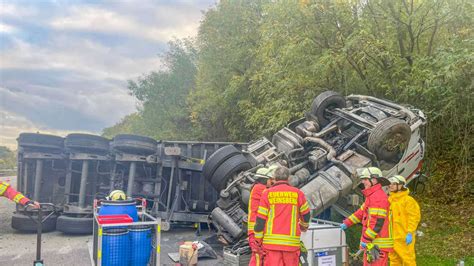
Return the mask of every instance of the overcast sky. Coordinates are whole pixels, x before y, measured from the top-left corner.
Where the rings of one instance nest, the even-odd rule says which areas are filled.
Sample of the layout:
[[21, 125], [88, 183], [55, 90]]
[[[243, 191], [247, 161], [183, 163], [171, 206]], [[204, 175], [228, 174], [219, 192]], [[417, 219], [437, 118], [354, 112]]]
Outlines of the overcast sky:
[[198, 26], [204, 11], [215, 4], [216, 0], [186, 1], [127, 1], [123, 0], [107, 1], [20, 1], [0, 0], [0, 144], [16, 149], [16, 138], [20, 132], [35, 132], [50, 133], [64, 136], [71, 132], [87, 132], [99, 134], [104, 127], [112, 126], [124, 116], [136, 110], [136, 103], [133, 97], [129, 96], [126, 87], [126, 82], [152, 70], [157, 70], [160, 66], [159, 55], [167, 50], [167, 42], [175, 38], [192, 37], [196, 35]]

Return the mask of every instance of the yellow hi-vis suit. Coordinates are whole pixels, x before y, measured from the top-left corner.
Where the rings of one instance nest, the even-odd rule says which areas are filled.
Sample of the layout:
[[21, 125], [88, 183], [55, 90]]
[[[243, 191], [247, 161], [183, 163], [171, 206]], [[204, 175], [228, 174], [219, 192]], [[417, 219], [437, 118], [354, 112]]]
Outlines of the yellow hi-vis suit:
[[[391, 192], [388, 199], [391, 205], [393, 228], [394, 251], [389, 254], [390, 266], [400, 265], [407, 266], [416, 265], [415, 240], [416, 229], [420, 221], [420, 209], [418, 204], [415, 199], [410, 196], [408, 188], [406, 191]], [[413, 239], [411, 244], [407, 245], [405, 240], [408, 233], [412, 233]]]

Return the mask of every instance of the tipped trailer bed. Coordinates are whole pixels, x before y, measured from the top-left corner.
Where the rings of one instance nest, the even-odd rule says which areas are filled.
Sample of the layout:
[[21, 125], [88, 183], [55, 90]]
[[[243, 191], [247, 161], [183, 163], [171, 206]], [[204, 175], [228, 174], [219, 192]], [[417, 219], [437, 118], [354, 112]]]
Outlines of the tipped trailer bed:
[[[202, 175], [202, 168], [207, 158], [220, 148], [227, 145], [233, 145], [241, 149], [248, 147], [246, 143], [180, 141], [157, 141], [147, 137], [127, 134], [118, 135], [112, 140], [93, 135], [83, 134], [71, 134], [64, 138], [56, 136], [34, 133], [22, 133], [19, 137], [17, 184], [18, 189], [28, 197], [40, 202], [48, 202], [54, 204], [57, 211], [45, 224], [44, 231], [59, 230], [67, 234], [77, 234], [92, 233], [92, 210], [94, 198], [103, 198], [111, 191], [117, 189], [125, 191], [129, 197], [146, 199], [149, 213], [163, 220], [163, 229], [167, 231], [172, 223], [192, 224], [197, 223], [207, 223], [210, 213], [215, 207], [218, 193]], [[35, 231], [36, 227], [27, 216], [23, 207], [19, 205], [12, 219], [12, 227], [20, 231]]]

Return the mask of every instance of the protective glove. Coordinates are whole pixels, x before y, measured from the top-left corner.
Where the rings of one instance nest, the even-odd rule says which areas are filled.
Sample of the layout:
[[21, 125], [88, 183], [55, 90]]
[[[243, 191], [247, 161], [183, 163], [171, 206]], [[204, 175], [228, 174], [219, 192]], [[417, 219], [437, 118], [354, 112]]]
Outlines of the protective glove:
[[412, 243], [413, 239], [413, 237], [412, 233], [409, 232], [407, 235], [405, 241], [406, 239], [406, 244], [408, 245]]
[[346, 224], [342, 223], [340, 226], [340, 227], [342, 230], [346, 230], [348, 228]]
[[265, 252], [262, 247], [261, 242], [254, 237], [252, 236], [250, 236], [248, 242], [249, 240], [249, 245], [252, 251], [252, 252], [257, 253], [261, 255], [265, 255]]
[[250, 248], [251, 248], [252, 252], [257, 252], [259, 248], [258, 244], [254, 236], [252, 235], [250, 236], [249, 236], [248, 240]]
[[263, 247], [261, 240], [256, 240], [257, 247], [257, 251], [256, 251], [259, 255], [264, 256], [266, 255], [266, 252]]
[[27, 206], [32, 206], [33, 209], [38, 209], [40, 208], [40, 204], [38, 202], [34, 201], [29, 201], [24, 205]]
[[367, 247], [367, 243], [363, 242], [360, 242], [360, 248], [362, 249], [366, 249]]
[[309, 225], [307, 223], [306, 225], [301, 223], [301, 221], [299, 224], [301, 232], [306, 232], [308, 229]]

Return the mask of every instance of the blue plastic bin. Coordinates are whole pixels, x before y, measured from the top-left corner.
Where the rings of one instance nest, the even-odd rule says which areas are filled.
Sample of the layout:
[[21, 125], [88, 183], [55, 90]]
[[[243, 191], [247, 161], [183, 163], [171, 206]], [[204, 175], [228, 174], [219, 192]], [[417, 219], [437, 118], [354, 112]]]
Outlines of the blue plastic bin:
[[131, 241], [131, 266], [146, 266], [150, 258], [152, 247], [152, 232], [150, 226], [136, 226], [129, 229], [129, 233]]
[[129, 232], [127, 229], [119, 228], [111, 228], [107, 229], [104, 229], [102, 241], [102, 266], [128, 266], [130, 262], [131, 254], [131, 244]]
[[107, 215], [122, 214], [126, 214], [130, 216], [133, 220], [134, 222], [138, 221], [138, 214], [135, 200], [125, 200], [121, 201], [101, 201], [101, 206], [99, 211], [99, 215]]

